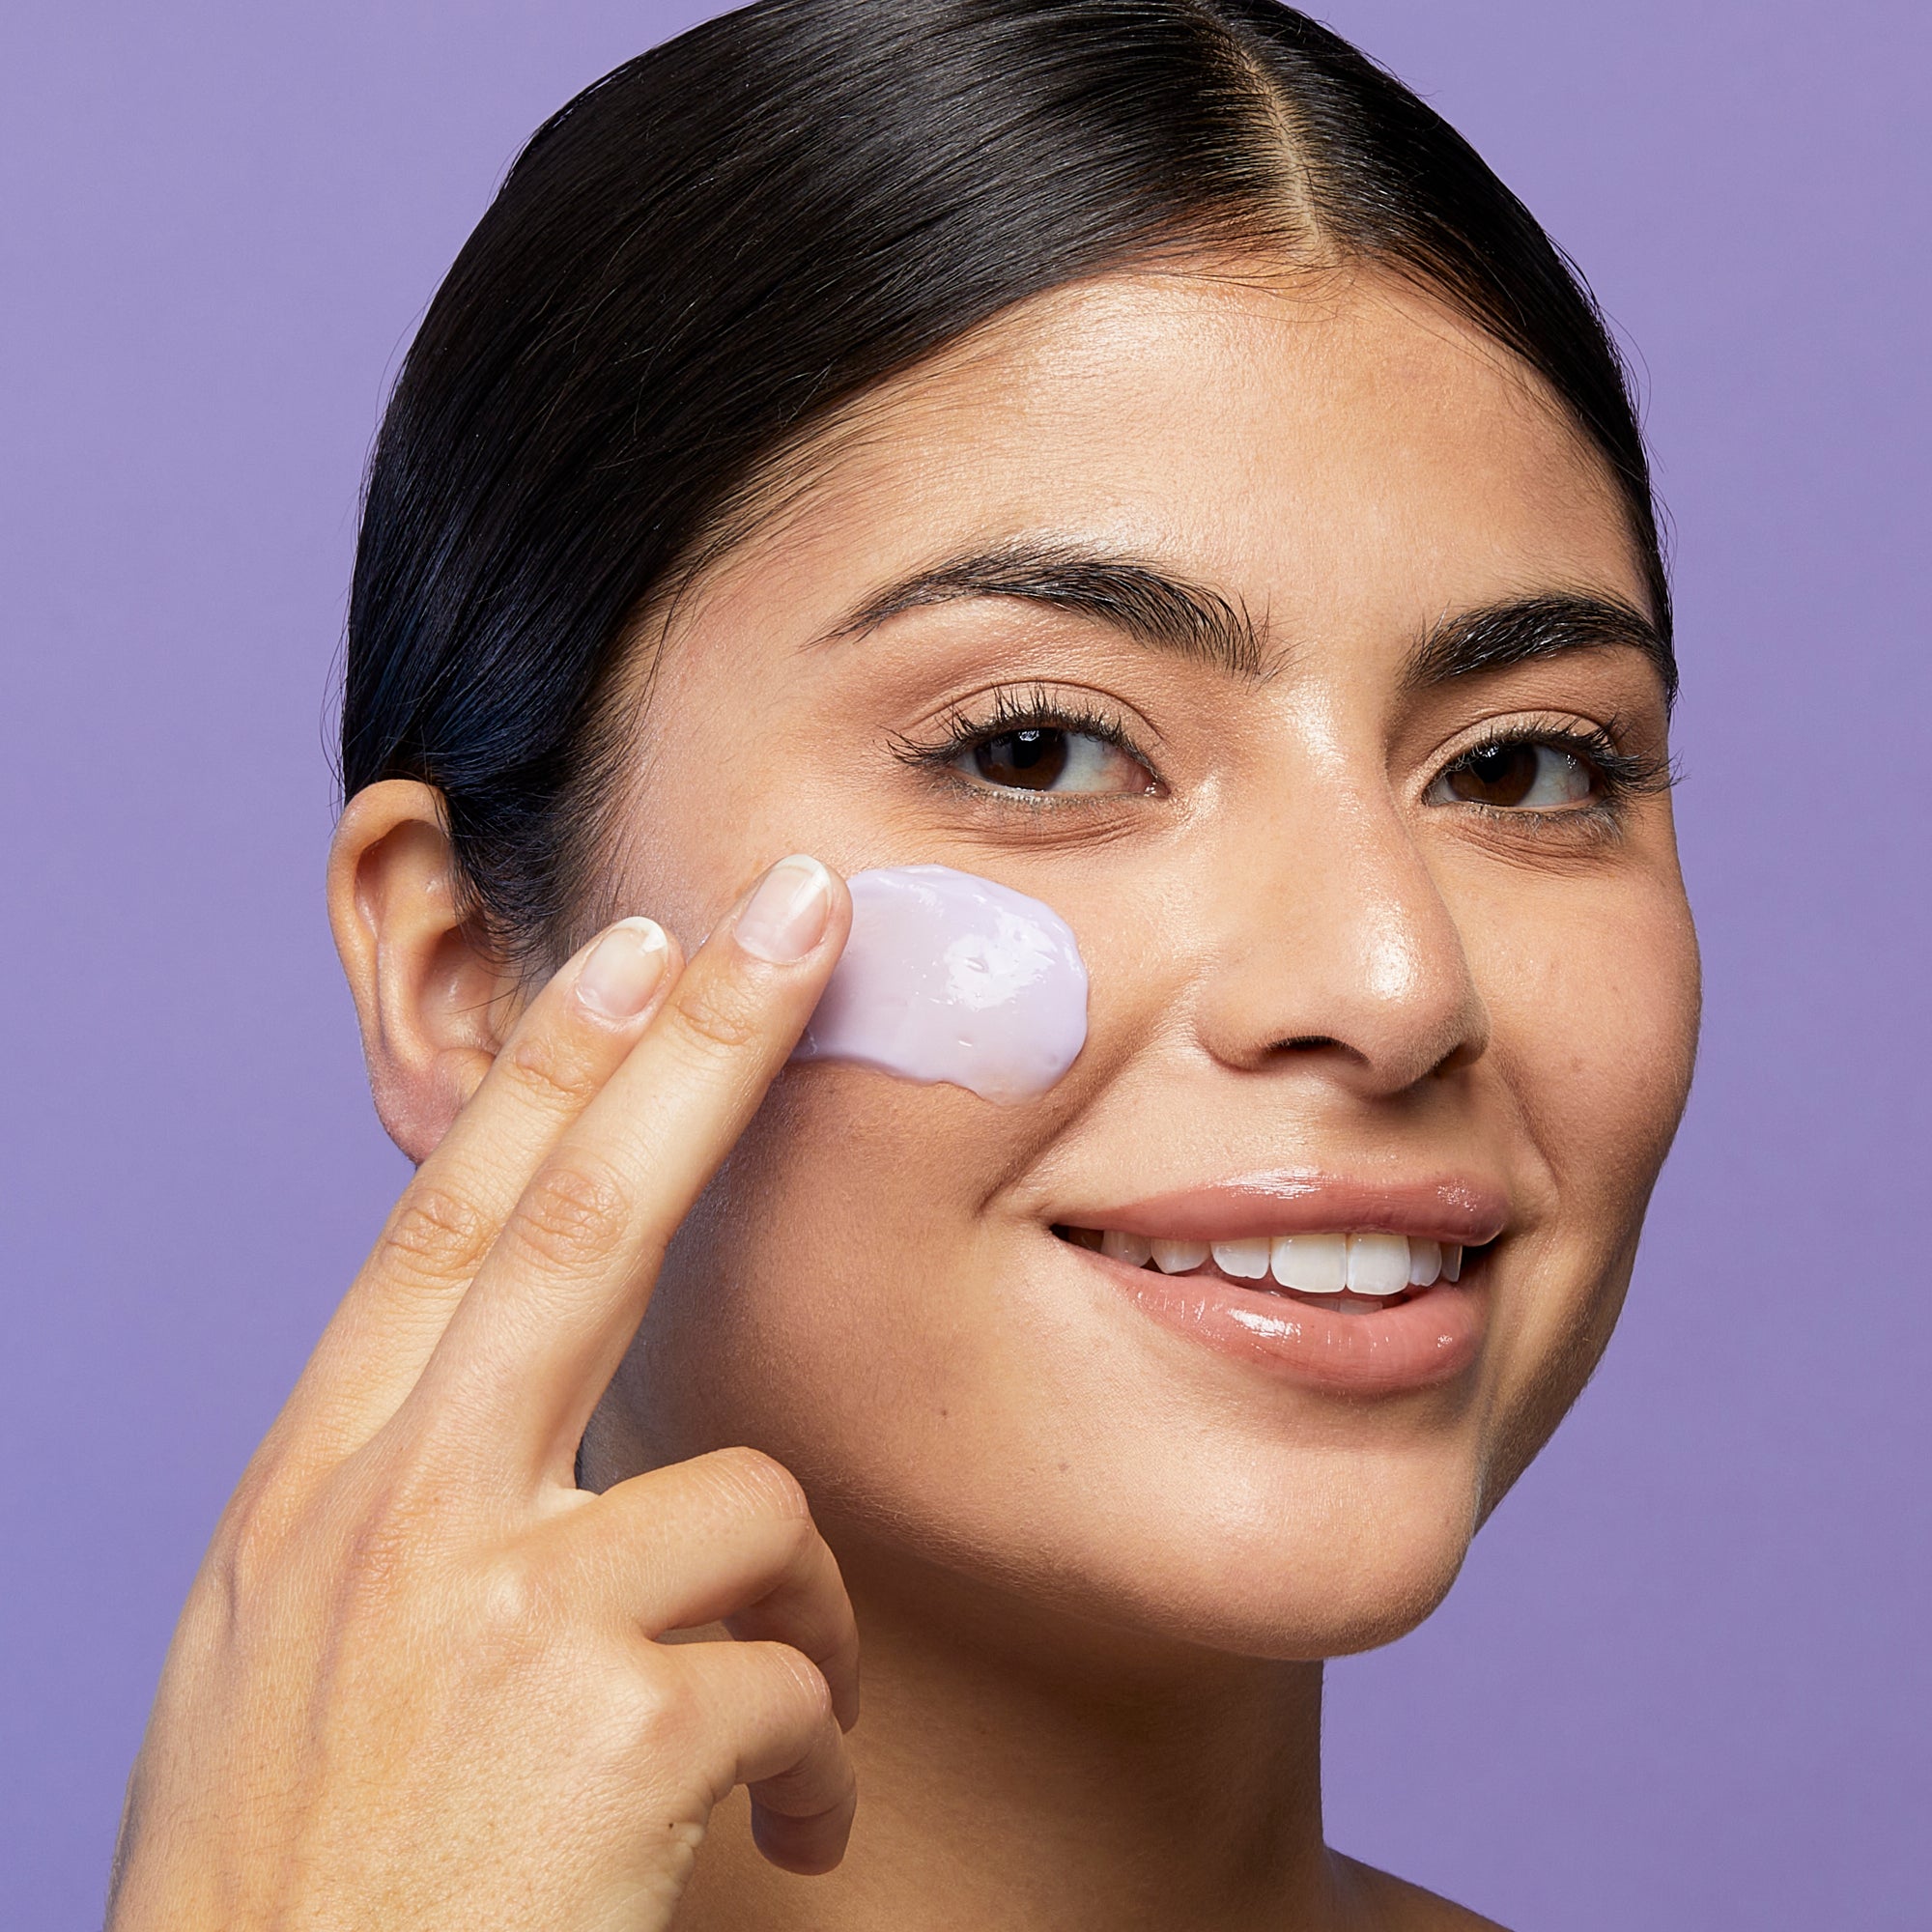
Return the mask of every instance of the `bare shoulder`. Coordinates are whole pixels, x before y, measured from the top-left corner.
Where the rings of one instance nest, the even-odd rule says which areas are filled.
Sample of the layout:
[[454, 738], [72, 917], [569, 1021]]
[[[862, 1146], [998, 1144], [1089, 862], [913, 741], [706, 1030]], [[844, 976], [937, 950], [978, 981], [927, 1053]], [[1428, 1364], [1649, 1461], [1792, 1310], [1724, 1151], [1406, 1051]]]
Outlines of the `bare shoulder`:
[[1362, 1910], [1363, 1922], [1380, 1932], [1508, 1932], [1494, 1920], [1397, 1877], [1338, 1854], [1337, 1861], [1346, 1872]]

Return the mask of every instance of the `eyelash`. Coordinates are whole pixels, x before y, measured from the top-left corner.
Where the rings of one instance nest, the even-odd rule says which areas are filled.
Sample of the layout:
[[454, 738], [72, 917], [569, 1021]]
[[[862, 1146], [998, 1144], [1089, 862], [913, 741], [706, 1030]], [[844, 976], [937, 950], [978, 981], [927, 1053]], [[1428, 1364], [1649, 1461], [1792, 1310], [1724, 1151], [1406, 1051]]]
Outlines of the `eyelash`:
[[[1006, 734], [1028, 729], [1052, 729], [1091, 736], [1123, 753], [1149, 772], [1151, 790], [1158, 782], [1151, 760], [1142, 753], [1119, 714], [1100, 708], [1096, 703], [1038, 685], [1024, 690], [1001, 689], [977, 711], [970, 702], [952, 708], [935, 723], [932, 736], [923, 740], [901, 734], [894, 739], [894, 756], [913, 768], [955, 776], [952, 768], [968, 753]], [[1064, 810], [1082, 803], [1090, 809], [1101, 800], [1090, 794], [1013, 793], [977, 785], [972, 789], [1028, 810]]]
[[[1087, 734], [1122, 752], [1150, 773], [1151, 790], [1160, 783], [1152, 766], [1117, 713], [1040, 685], [1021, 690], [1000, 689], [979, 710], [966, 702], [942, 715], [925, 740], [900, 734], [894, 742], [894, 755], [910, 767], [955, 777], [958, 760], [980, 745], [1014, 731], [1046, 728]], [[1541, 745], [1579, 758], [1598, 775], [1602, 793], [1587, 805], [1555, 810], [1495, 807], [1464, 801], [1464, 808], [1520, 825], [1544, 826], [1566, 820], [1613, 823], [1634, 799], [1669, 791], [1677, 778], [1670, 759], [1621, 751], [1619, 720], [1587, 730], [1499, 725], [1465, 747], [1431, 777], [1430, 784], [1488, 753], [1521, 744]], [[1092, 796], [1009, 792], [976, 786], [975, 791], [1030, 811], [1097, 804]]]
[[1612, 825], [1634, 799], [1668, 792], [1676, 782], [1676, 769], [1669, 758], [1624, 752], [1619, 747], [1621, 722], [1614, 720], [1587, 730], [1500, 725], [1463, 748], [1430, 779], [1430, 786], [1485, 754], [1508, 747], [1534, 744], [1577, 756], [1599, 776], [1602, 793], [1585, 805], [1554, 810], [1491, 806], [1464, 800], [1462, 808], [1520, 825], [1546, 826], [1577, 819]]

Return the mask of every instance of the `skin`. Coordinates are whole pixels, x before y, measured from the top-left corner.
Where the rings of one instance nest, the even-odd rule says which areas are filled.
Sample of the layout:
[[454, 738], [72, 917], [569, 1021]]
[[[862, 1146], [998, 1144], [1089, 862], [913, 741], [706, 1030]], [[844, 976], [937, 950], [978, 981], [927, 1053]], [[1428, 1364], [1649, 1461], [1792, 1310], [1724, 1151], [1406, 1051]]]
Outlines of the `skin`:
[[[612, 722], [633, 753], [598, 831], [603, 915], [647, 912], [681, 940], [642, 1014], [611, 1022], [576, 998], [581, 952], [533, 999], [462, 920], [433, 795], [391, 782], [351, 801], [331, 859], [330, 902], [384, 1122], [423, 1169], [231, 1508], [184, 1621], [134, 1786], [116, 1923], [760, 1927], [1452, 1926], [1485, 1921], [1326, 1850], [1319, 1799], [1320, 1659], [1390, 1640], [1441, 1601], [1477, 1527], [1576, 1398], [1613, 1324], [1695, 1050], [1697, 962], [1662, 789], [1523, 811], [1444, 794], [1442, 773], [1482, 735], [1603, 729], [1631, 757], [1663, 757], [1667, 706], [1653, 659], [1622, 640], [1419, 680], [1417, 651], [1462, 613], [1553, 594], [1643, 611], [1643, 578], [1604, 467], [1534, 377], [1435, 301], [1378, 271], [1282, 274], [1207, 264], [1105, 278], [1028, 303], [871, 398], [773, 484], [758, 518], [641, 627]], [[1472, 1171], [1507, 1197], [1507, 1229], [1481, 1267], [1490, 1319], [1474, 1367], [1437, 1386], [1350, 1398], [1264, 1374], [1153, 1325], [1051, 1226], [1192, 1182], [1284, 1166], [1358, 1176]], [[1088, 1047], [1049, 1095], [1010, 1108], [838, 1065], [779, 1070], [844, 936], [843, 888], [828, 884], [824, 933], [795, 964], [758, 961], [733, 940], [733, 900], [788, 850], [834, 868], [936, 862], [989, 875], [1054, 904], [1078, 934], [1093, 981]], [[854, 627], [884, 588], [952, 558], [1025, 544], [1138, 558], [1247, 614], [1256, 661], [1243, 672], [1151, 646], [1088, 614], [1009, 596], [951, 596]], [[1096, 748], [1100, 789], [1039, 799], [897, 754], [1005, 688], [1118, 723], [1137, 755]], [[855, 1707], [853, 1612], [866, 1658], [866, 1721], [843, 1738]]]

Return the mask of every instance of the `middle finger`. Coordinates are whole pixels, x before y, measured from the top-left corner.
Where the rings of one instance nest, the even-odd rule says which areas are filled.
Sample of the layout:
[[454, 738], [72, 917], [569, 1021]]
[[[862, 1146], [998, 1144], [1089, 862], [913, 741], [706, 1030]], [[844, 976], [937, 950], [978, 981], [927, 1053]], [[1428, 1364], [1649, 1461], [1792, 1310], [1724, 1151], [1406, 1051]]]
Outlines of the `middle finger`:
[[694, 957], [623, 1064], [558, 1140], [521, 1199], [409, 1401], [420, 1437], [450, 1440], [465, 1463], [485, 1444], [517, 1467], [569, 1487], [582, 1432], [645, 1311], [665, 1247], [762, 1101], [823, 992], [850, 928], [850, 901], [842, 883], [815, 860], [800, 856], [776, 865]]

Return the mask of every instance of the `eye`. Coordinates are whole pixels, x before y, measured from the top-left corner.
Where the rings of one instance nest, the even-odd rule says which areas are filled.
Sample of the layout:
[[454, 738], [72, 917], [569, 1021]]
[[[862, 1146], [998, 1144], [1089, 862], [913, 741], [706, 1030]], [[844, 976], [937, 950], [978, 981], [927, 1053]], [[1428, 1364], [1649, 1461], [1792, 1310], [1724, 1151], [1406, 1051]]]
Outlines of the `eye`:
[[1027, 724], [980, 738], [959, 753], [954, 768], [988, 784], [1005, 789], [1048, 793], [1118, 794], [1145, 792], [1151, 780], [1146, 768], [1122, 749], [1093, 732], [1049, 724]]
[[1424, 802], [1433, 805], [1470, 803], [1495, 809], [1553, 810], [1589, 803], [1601, 790], [1601, 775], [1592, 760], [1558, 744], [1529, 739], [1511, 739], [1482, 746], [1459, 757], [1431, 785]]

